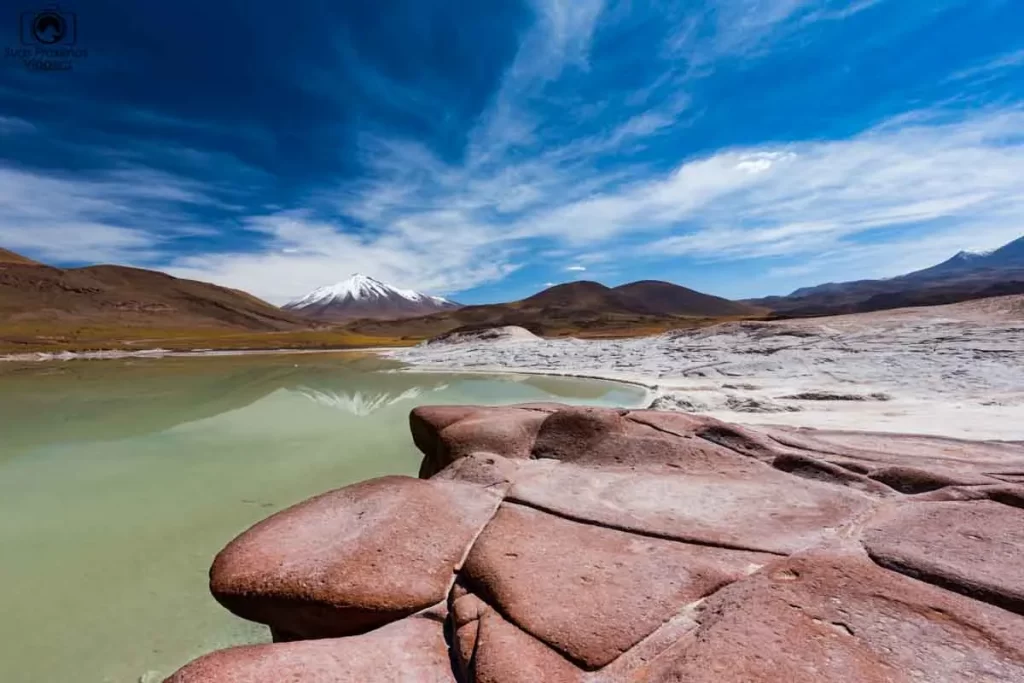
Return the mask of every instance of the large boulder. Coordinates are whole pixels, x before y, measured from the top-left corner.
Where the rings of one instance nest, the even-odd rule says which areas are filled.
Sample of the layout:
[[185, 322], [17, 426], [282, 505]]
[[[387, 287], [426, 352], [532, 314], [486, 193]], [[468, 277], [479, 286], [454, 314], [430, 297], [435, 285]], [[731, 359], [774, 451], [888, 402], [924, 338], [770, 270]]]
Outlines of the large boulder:
[[168, 680], [174, 683], [372, 683], [376, 681], [457, 681], [469, 683], [723, 683], [847, 681], [869, 683], [947, 683], [1024, 680], [1024, 443], [979, 443], [915, 436], [743, 427], [696, 415], [532, 404], [506, 407], [419, 407], [409, 417], [415, 442], [423, 452], [422, 479], [390, 477], [342, 488], [276, 514], [235, 539], [214, 561], [210, 586], [216, 598], [238, 615], [271, 625], [278, 644], [224, 650], [196, 661]]
[[427, 618], [411, 618], [381, 628], [368, 634], [354, 637], [238, 647], [220, 651], [200, 658], [167, 679], [169, 683], [456, 683], [450, 664], [443, 623]]
[[248, 530], [227, 546], [215, 559], [210, 574], [211, 592], [220, 603], [239, 616], [271, 626], [278, 639], [334, 637], [357, 634], [410, 615], [445, 600], [454, 575], [470, 545], [494, 511], [501, 497], [480, 486], [450, 481], [429, 482], [409, 477], [384, 477], [333, 491], [278, 513]]

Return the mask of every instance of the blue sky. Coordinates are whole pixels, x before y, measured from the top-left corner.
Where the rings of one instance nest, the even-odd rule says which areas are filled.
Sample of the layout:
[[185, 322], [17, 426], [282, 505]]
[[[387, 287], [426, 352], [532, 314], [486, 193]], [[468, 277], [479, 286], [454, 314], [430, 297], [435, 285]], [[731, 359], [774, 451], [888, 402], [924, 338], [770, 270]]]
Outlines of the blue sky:
[[[58, 265], [119, 262], [239, 287], [278, 304], [356, 272], [472, 303], [520, 298], [552, 283], [591, 278], [612, 285], [645, 278], [665, 279], [727, 297], [763, 296], [829, 280], [890, 276], [941, 261], [961, 249], [991, 249], [1024, 234], [1024, 3], [1014, 0], [712, 0], [667, 2], [651, 0], [380, 0], [372, 2], [250, 1], [139, 3], [90, 0], [77, 4], [78, 46], [90, 52], [67, 72], [31, 72], [12, 57], [0, 61], [0, 245]], [[0, 18], [7, 43], [18, 46], [19, 11]]]

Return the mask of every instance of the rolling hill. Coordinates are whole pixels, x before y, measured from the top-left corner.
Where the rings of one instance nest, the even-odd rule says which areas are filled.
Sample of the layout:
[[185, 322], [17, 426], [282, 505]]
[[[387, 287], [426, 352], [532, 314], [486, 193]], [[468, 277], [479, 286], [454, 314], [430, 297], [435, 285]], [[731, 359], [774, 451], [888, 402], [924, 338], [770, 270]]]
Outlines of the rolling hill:
[[611, 288], [596, 282], [580, 281], [553, 286], [525, 299], [508, 303], [468, 306], [455, 310], [402, 321], [360, 321], [350, 324], [349, 328], [362, 334], [417, 337], [430, 337], [453, 331], [512, 325], [523, 327], [542, 336], [576, 335], [587, 336], [611, 336], [647, 333], [700, 324], [710, 319], [757, 316], [767, 312], [756, 307], [704, 294], [667, 282], [644, 281]]
[[619, 286], [615, 290], [643, 303], [646, 307], [656, 313], [670, 315], [711, 317], [744, 316], [757, 315], [764, 312], [759, 307], [706, 294], [668, 282], [646, 280]]
[[340, 348], [379, 345], [393, 340], [364, 339], [344, 330], [329, 329], [280, 309], [245, 292], [198, 281], [181, 279], [151, 270], [110, 265], [63, 269], [41, 264], [6, 250], [0, 250], [0, 353], [47, 352], [98, 350], [181, 349]]
[[5, 264], [30, 265], [42, 265], [37, 262], [14, 252], [1, 248], [0, 249], [0, 265]]
[[207, 283], [176, 278], [160, 272], [123, 266], [101, 265], [70, 269], [63, 269], [36, 263], [5, 250], [0, 256], [0, 314], [6, 323], [29, 323], [33, 322], [130, 326], [176, 327], [184, 328], [213, 327], [249, 330], [283, 330], [307, 327], [307, 322], [243, 292]]

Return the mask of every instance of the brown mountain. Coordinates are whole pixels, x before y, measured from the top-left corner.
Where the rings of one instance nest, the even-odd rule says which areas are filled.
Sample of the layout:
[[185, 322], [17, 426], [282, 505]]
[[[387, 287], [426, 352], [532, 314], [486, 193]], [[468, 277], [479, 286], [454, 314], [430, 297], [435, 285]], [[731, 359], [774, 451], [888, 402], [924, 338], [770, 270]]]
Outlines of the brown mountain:
[[647, 314], [655, 315], [659, 312], [629, 294], [593, 281], [578, 281], [553, 286], [521, 301], [508, 304], [521, 310], [560, 311], [564, 312], [573, 311], [592, 313]]
[[40, 265], [39, 263], [14, 252], [1, 248], [0, 249], [0, 264]]
[[349, 329], [369, 335], [429, 337], [452, 331], [511, 325], [521, 326], [537, 334], [548, 336], [575, 334], [599, 336], [651, 332], [703, 323], [708, 319], [755, 316], [764, 313], [763, 309], [703, 294], [671, 283], [647, 281], [611, 288], [596, 282], [581, 281], [554, 286], [525, 299], [509, 303], [469, 306], [453, 311], [402, 321], [359, 321], [350, 325]]
[[616, 287], [615, 291], [641, 302], [646, 307], [657, 313], [673, 315], [709, 317], [740, 316], [760, 315], [764, 310], [751, 305], [706, 294], [668, 282], [647, 280], [632, 283]]
[[43, 324], [49, 326], [83, 325], [98, 326], [171, 328], [222, 328], [248, 330], [286, 330], [307, 327], [308, 323], [272, 305], [243, 292], [206, 283], [176, 278], [160, 272], [120, 266], [102, 265], [70, 269], [63, 269], [37, 263], [7, 250], [0, 250], [0, 320], [5, 328]]

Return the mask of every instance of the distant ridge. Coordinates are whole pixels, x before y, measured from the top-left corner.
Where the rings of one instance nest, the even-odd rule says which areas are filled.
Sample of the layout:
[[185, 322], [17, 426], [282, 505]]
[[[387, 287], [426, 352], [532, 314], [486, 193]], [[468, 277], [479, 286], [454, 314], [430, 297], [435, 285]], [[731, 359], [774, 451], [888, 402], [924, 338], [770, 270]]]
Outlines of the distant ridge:
[[789, 295], [749, 300], [745, 303], [766, 307], [780, 314], [792, 316], [826, 315], [874, 311], [913, 306], [937, 305], [996, 296], [1024, 293], [1024, 235], [998, 249], [985, 253], [960, 252], [940, 264], [893, 278], [830, 283], [797, 289]]
[[757, 307], [712, 296], [667, 282], [644, 281], [611, 288], [594, 281], [578, 281], [553, 286], [524, 299], [507, 303], [468, 306], [423, 317], [388, 323], [363, 322], [351, 328], [365, 334], [381, 334], [397, 336], [434, 336], [453, 331], [512, 326], [522, 327], [534, 333], [547, 336], [578, 333], [600, 335], [604, 330], [627, 334], [691, 325], [707, 319], [757, 316], [767, 312]]

